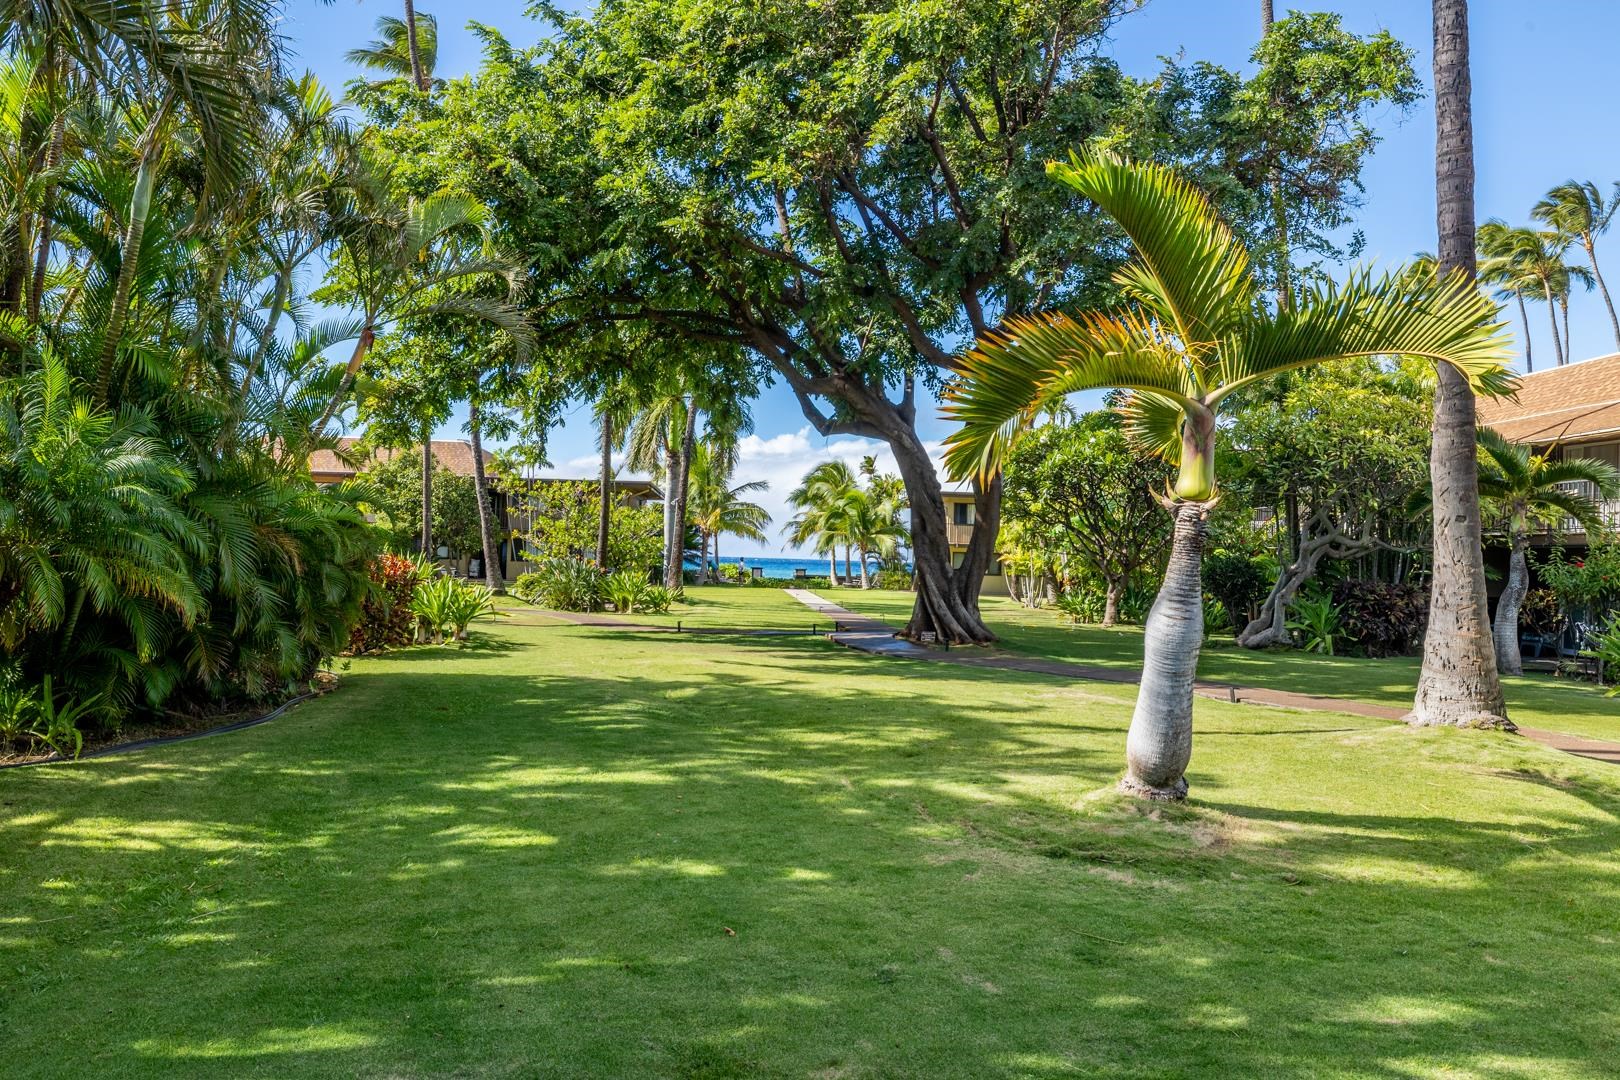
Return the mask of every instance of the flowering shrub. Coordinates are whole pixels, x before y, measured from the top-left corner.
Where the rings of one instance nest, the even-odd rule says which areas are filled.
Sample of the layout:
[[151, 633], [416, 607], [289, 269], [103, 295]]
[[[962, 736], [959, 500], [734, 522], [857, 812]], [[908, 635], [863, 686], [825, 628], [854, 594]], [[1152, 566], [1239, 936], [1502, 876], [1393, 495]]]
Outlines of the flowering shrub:
[[1542, 582], [1554, 591], [1566, 609], [1578, 607], [1601, 608], [1620, 603], [1620, 545], [1606, 543], [1593, 546], [1584, 559], [1566, 560], [1561, 549], [1555, 548], [1539, 569]]
[[416, 618], [412, 610], [412, 597], [420, 578], [419, 566], [411, 559], [400, 555], [386, 554], [374, 559], [367, 571], [371, 585], [363, 601], [360, 619], [351, 632], [348, 651], [358, 654], [412, 643]]
[[1339, 582], [1333, 593], [1334, 604], [1339, 608], [1342, 633], [1358, 651], [1369, 657], [1383, 657], [1408, 654], [1421, 640], [1427, 622], [1428, 596], [1426, 589], [1414, 584], [1393, 584], [1379, 581], [1351, 579]]

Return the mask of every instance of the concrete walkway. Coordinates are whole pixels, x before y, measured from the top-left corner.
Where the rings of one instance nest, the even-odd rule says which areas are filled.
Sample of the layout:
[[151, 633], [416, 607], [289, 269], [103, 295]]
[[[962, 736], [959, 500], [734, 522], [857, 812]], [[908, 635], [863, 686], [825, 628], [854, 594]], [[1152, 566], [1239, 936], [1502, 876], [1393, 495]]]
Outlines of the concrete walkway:
[[[970, 647], [939, 649], [924, 647], [897, 637], [895, 628], [878, 619], [850, 611], [807, 590], [788, 589], [788, 595], [834, 623], [835, 631], [827, 636], [835, 643], [870, 654], [952, 664], [964, 667], [995, 669], [1126, 684], [1137, 684], [1139, 676], [1136, 670], [1079, 664], [979, 651]], [[1201, 681], [1194, 684], [1196, 695], [1219, 701], [1348, 714], [1395, 721], [1403, 719], [1406, 709], [1348, 699], [1303, 694], [1264, 688]], [[1569, 754], [1620, 765], [1620, 743], [1587, 739], [1539, 729], [1520, 727], [1518, 733], [1536, 742]]]

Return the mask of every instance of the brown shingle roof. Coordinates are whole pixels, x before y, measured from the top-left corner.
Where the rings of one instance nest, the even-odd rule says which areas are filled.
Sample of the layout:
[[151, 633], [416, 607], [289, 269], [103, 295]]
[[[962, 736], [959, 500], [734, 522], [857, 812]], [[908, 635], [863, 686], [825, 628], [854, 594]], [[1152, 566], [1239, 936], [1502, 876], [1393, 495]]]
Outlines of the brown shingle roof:
[[1523, 442], [1573, 441], [1620, 431], [1620, 353], [1525, 375], [1515, 399], [1482, 399], [1479, 404], [1479, 421], [1496, 429], [1506, 438]]
[[[460, 440], [433, 440], [431, 444], [433, 455], [438, 465], [458, 475], [471, 476], [474, 470], [471, 443]], [[342, 460], [338, 453], [331, 450], [318, 450], [311, 454], [309, 465], [312, 474], [322, 480], [352, 477], [358, 471], [356, 467]], [[354, 448], [360, 440], [351, 436], [338, 439], [338, 450], [345, 456], [353, 458], [363, 466]], [[399, 451], [383, 448], [373, 451], [370, 459], [380, 462], [391, 460]], [[483, 449], [485, 469], [493, 467], [494, 455], [487, 449]], [[420, 454], [419, 446], [402, 452], [412, 454]]]

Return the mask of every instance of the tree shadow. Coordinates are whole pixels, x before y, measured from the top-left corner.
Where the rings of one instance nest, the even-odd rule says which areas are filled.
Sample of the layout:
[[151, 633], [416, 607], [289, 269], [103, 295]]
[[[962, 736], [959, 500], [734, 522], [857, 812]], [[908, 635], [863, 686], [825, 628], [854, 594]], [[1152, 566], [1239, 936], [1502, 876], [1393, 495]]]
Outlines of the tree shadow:
[[[1521, 1076], [1527, 1062], [1595, 1076], [1615, 1048], [1611, 1011], [1592, 997], [1617, 974], [1613, 946], [1600, 946], [1620, 875], [1620, 794], [1580, 772], [1480, 774], [1511, 810], [1420, 814], [1387, 806], [1356, 814], [1314, 805], [1310, 791], [1258, 800], [1244, 769], [1266, 767], [1250, 739], [1295, 716], [1199, 702], [1199, 724], [1220, 723], [1195, 759], [1197, 806], [1146, 810], [1110, 796], [1134, 690], [1024, 674], [872, 660], [813, 639], [643, 640], [581, 629], [567, 658], [540, 644], [410, 650], [348, 677], [338, 693], [242, 735], [3, 781], [0, 953], [16, 990], [0, 1008], [19, 1075], [60, 1073], [71, 1058], [107, 1075], [417, 1075], [486, 1072], [629, 1076], [882, 1075], [1408, 1075], [1439, 1059], [1478, 1076]], [[1408, 767], [1419, 776], [1453, 743], [1412, 738]], [[1334, 718], [1309, 736], [1377, 737], [1385, 726]], [[1529, 985], [1554, 1025], [1522, 1008]]]

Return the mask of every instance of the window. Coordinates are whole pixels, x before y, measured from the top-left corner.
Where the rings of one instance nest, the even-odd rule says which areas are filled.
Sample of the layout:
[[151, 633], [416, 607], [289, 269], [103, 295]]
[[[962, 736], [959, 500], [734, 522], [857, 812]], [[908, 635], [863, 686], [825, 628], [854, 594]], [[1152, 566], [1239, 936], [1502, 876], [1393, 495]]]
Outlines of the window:
[[975, 508], [973, 504], [964, 502], [954, 502], [953, 507], [953, 523], [960, 526], [974, 525], [974, 514]]

